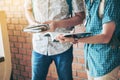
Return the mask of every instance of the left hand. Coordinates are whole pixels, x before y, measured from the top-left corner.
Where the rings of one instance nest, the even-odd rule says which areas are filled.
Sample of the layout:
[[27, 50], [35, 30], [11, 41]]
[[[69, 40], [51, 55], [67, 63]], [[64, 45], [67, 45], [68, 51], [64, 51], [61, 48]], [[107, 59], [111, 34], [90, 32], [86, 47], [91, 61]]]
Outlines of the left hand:
[[70, 37], [72, 38], [69, 38], [65, 37], [61, 34], [57, 36], [56, 39], [57, 40], [61, 43], [72, 42], [74, 42], [74, 38]]

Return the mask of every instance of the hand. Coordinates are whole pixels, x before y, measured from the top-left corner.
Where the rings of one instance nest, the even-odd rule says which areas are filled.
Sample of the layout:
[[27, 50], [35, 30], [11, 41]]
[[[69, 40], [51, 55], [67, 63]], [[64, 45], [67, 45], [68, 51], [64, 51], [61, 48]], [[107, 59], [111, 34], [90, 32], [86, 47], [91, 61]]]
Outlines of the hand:
[[49, 24], [50, 29], [47, 31], [51, 32], [54, 32], [57, 26], [57, 21], [52, 20], [48, 21], [47, 21], [42, 24]]
[[61, 34], [57, 36], [56, 39], [57, 40], [61, 43], [72, 42], [74, 42], [74, 38], [70, 37], [72, 38], [69, 38], [65, 37]]

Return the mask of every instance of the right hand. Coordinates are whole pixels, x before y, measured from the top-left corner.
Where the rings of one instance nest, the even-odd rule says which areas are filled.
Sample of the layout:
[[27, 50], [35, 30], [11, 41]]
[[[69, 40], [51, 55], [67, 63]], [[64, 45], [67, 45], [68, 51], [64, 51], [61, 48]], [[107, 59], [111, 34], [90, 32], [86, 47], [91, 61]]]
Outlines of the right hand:
[[72, 42], [74, 42], [74, 38], [72, 37], [67, 38], [69, 37], [65, 37], [61, 34], [57, 36], [56, 39], [57, 40], [61, 43]]
[[57, 21], [51, 20], [49, 21], [47, 21], [42, 24], [49, 24], [49, 28], [51, 28], [47, 31], [51, 32], [54, 32], [57, 27]]

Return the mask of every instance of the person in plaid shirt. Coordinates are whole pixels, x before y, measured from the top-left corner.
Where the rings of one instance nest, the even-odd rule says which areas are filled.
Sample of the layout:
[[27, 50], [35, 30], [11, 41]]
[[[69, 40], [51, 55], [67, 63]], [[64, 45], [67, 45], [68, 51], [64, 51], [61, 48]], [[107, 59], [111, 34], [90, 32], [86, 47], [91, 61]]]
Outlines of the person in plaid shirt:
[[[118, 80], [118, 74], [120, 67], [120, 45], [118, 45], [117, 40], [119, 39], [116, 37], [120, 35], [119, 33], [118, 35], [120, 28], [120, 9], [119, 11], [120, 5], [120, 0], [84, 0], [85, 1], [86, 11], [86, 22], [85, 26], [86, 28], [86, 32], [91, 32], [92, 34], [92, 36], [85, 38], [78, 39], [77, 42], [80, 42], [85, 43], [84, 51], [85, 53], [85, 62], [87, 70], [88, 78], [88, 80]], [[69, 42], [73, 42], [76, 40], [72, 38], [68, 38], [61, 36], [63, 35], [58, 35], [56, 39], [60, 41], [62, 43]], [[99, 14], [100, 8], [100, 4], [104, 5], [104, 9], [103, 14]]]

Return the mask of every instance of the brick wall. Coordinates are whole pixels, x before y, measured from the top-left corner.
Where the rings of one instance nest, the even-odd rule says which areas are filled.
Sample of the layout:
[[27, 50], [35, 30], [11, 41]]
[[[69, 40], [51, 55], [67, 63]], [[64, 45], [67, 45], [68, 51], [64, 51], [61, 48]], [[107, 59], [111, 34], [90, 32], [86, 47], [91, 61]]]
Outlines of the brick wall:
[[[31, 41], [31, 34], [26, 33], [22, 32], [22, 30], [27, 24], [27, 22], [25, 18], [23, 5], [24, 1], [25, 0], [0, 0], [0, 10], [4, 10], [6, 11], [7, 19], [7, 23], [9, 35], [10, 46], [12, 58], [12, 64], [13, 76], [13, 80], [30, 80], [31, 78], [31, 52], [32, 48]], [[79, 45], [74, 45], [74, 53], [73, 70], [73, 74], [74, 80], [88, 80], [85, 78], [87, 78], [84, 66], [84, 62], [83, 45], [85, 44], [77, 44]], [[47, 80], [57, 80], [57, 75], [54, 63], [52, 63], [49, 70]], [[81, 30], [77, 28], [76, 31]]]
[[13, 76], [13, 80], [30, 80], [31, 78], [31, 58], [30, 60], [31, 54], [31, 48], [32, 50], [31, 41], [31, 35], [29, 34], [25, 34], [27, 33], [22, 32], [23, 26], [24, 28], [27, 24], [27, 22], [24, 15], [23, 1], [25, 0], [0, 0], [0, 10], [4, 10], [6, 11], [7, 19], [7, 25], [9, 37], [10, 45], [11, 52], [12, 58], [12, 64]]
[[[10, 46], [12, 58], [12, 62], [13, 78], [15, 80], [30, 80], [31, 78], [31, 52], [32, 48], [31, 41], [31, 34], [26, 33], [22, 32], [22, 30], [27, 24], [27, 22], [25, 18], [23, 4], [24, 4], [24, 0], [0, 0], [0, 10], [4, 10], [6, 11], [7, 19], [7, 24], [9, 36]], [[74, 80], [85, 80], [86, 78], [86, 74], [84, 70], [84, 66], [83, 51], [83, 44], [79, 44], [80, 47], [74, 46], [76, 47], [74, 51], [73, 72]], [[52, 63], [49, 70], [48, 75], [48, 76], [47, 80], [57, 80], [57, 75], [54, 63]]]

